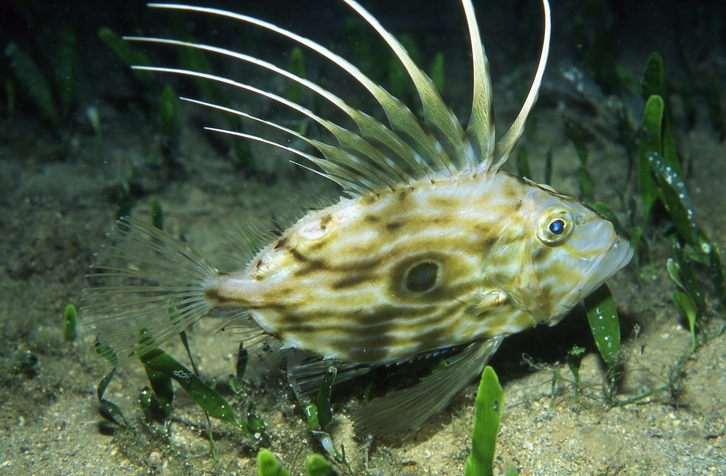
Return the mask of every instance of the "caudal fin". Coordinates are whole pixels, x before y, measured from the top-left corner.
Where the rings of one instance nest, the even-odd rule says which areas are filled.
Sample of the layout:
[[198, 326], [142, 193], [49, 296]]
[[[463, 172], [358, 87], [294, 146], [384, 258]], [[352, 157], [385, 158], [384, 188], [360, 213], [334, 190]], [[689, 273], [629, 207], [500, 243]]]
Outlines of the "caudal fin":
[[[205, 259], [182, 242], [150, 225], [126, 216], [118, 221], [108, 236], [108, 241], [99, 251], [87, 277], [89, 285], [84, 291], [82, 302], [82, 317], [87, 328], [98, 335], [97, 342], [107, 347], [101, 352], [109, 361], [124, 360], [136, 354], [142, 355], [185, 330], [204, 316], [215, 306], [204, 297], [204, 290], [218, 273]], [[144, 330], [144, 339], [139, 337]]]

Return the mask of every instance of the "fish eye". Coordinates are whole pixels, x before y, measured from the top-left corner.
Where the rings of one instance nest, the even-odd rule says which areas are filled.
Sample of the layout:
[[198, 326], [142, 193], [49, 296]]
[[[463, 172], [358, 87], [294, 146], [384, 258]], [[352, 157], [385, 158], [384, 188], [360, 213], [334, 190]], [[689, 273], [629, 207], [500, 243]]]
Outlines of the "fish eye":
[[565, 222], [561, 219], [558, 218], [550, 222], [549, 229], [554, 235], [561, 235], [565, 230]]
[[566, 240], [570, 235], [574, 228], [575, 222], [570, 212], [565, 209], [559, 208], [555, 208], [544, 213], [540, 220], [540, 224], [537, 231], [537, 238], [546, 245], [556, 245]]
[[414, 293], [424, 293], [434, 288], [437, 284], [440, 266], [437, 263], [429, 261], [424, 261], [413, 266], [405, 273], [404, 280], [404, 286], [407, 291]]

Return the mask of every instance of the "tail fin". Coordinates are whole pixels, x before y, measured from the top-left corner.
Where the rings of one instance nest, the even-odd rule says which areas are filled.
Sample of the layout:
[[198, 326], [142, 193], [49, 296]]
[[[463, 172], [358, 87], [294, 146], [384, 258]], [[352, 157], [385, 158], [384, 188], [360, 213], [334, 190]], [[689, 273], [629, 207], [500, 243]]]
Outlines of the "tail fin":
[[[204, 297], [204, 291], [218, 273], [204, 258], [183, 243], [152, 226], [129, 216], [118, 221], [108, 236], [109, 240], [98, 253], [87, 277], [89, 285], [84, 291], [82, 302], [82, 317], [88, 329], [97, 333], [97, 342], [107, 347], [99, 352], [112, 362], [114, 352], [121, 362], [135, 354], [142, 355], [190, 327], [210, 311], [215, 305]], [[144, 330], [144, 338], [139, 337]]]

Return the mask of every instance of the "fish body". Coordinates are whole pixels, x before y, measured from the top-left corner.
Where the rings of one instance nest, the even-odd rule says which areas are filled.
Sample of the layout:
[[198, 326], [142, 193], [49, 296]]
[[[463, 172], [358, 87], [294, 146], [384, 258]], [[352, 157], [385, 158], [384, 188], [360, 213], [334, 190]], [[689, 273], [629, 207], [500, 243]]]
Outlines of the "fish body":
[[[392, 363], [439, 349], [524, 330], [542, 322], [555, 323], [598, 284], [601, 276], [611, 274], [629, 255], [627, 243], [616, 235], [611, 224], [575, 199], [558, 195], [505, 172], [479, 177], [467, 176], [425, 183], [342, 202], [303, 218], [253, 260], [246, 271], [211, 278], [205, 296], [219, 304], [244, 307], [264, 330], [289, 346], [302, 349], [313, 349], [324, 357], [343, 361], [377, 364]], [[547, 228], [560, 219], [564, 227], [559, 236]]]
[[[176, 5], [151, 4], [155, 7], [223, 16], [273, 31], [323, 55], [362, 84], [381, 105], [389, 121], [388, 126], [351, 107], [328, 90], [260, 59], [216, 47], [165, 39], [133, 39], [207, 51], [264, 68], [302, 85], [331, 102], [354, 121], [358, 130], [345, 129], [274, 93], [209, 73], [161, 67], [141, 68], [219, 82], [281, 103], [303, 114], [331, 133], [338, 143], [325, 143], [239, 110], [197, 100], [188, 101], [230, 113], [282, 131], [316, 148], [320, 156], [257, 136], [231, 131], [220, 131], [288, 150], [322, 169], [318, 173], [340, 184], [346, 196], [333, 206], [309, 212], [260, 251], [244, 270], [222, 274], [185, 244], [134, 218], [121, 219], [111, 234], [111, 244], [99, 252], [84, 299], [84, 314], [101, 342], [109, 344], [121, 358], [142, 354], [192, 325], [215, 308], [232, 307], [242, 310], [253, 330], [247, 334], [256, 343], [270, 338], [280, 346], [316, 356], [311, 363], [290, 365], [290, 377], [299, 381], [334, 363], [356, 375], [363, 369], [398, 363], [450, 349], [463, 349], [444, 370], [424, 380], [412, 389], [395, 392], [352, 414], [360, 432], [385, 435], [417, 426], [445, 406], [484, 366], [504, 337], [542, 323], [555, 324], [580, 301], [631, 260], [632, 249], [607, 220], [579, 200], [556, 193], [550, 188], [499, 170], [520, 138], [540, 85], [549, 45], [549, 6], [545, 0], [545, 38], [539, 66], [523, 109], [501, 141], [495, 142], [489, 72], [470, 0], [462, 1], [470, 33], [475, 83], [471, 118], [465, 130], [426, 76], [413, 62], [398, 41], [354, 0], [345, 1], [383, 37], [407, 70], [422, 100], [424, 125], [401, 103], [344, 59], [308, 39], [255, 18], [214, 9]], [[140, 330], [153, 340], [139, 341]], [[175, 309], [174, 320], [169, 317], [170, 305]]]

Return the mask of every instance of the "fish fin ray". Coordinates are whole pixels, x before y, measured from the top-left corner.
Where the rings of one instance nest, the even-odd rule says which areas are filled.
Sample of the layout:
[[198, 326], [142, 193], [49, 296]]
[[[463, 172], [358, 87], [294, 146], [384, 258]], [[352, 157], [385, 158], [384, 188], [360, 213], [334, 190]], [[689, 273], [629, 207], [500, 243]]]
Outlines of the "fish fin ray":
[[[345, 0], [379, 35], [389, 46], [407, 71], [418, 93], [423, 107], [425, 122], [441, 132], [441, 137], [446, 139], [454, 153], [454, 162], [443, 149], [431, 154], [440, 171], [447, 170], [452, 176], [466, 170], [473, 171], [475, 163], [470, 151], [463, 139], [465, 135], [461, 125], [451, 109], [446, 105], [434, 83], [414, 62], [401, 43], [381, 25], [379, 21], [354, 0]], [[405, 130], [415, 140], [423, 142], [423, 138], [417, 138], [409, 130]], [[432, 137], [427, 137], [427, 142], [439, 141]]]
[[[307, 143], [315, 148], [326, 157], [324, 161], [314, 161], [306, 157], [310, 161], [315, 163], [328, 173], [328, 169], [332, 169], [334, 165], [340, 165], [349, 169], [354, 173], [348, 176], [348, 180], [359, 178], [360, 182], [368, 188], [379, 189], [388, 188], [393, 189], [401, 182], [409, 183], [410, 177], [401, 167], [388, 161], [379, 150], [353, 132], [324, 119], [307, 110], [306, 115], [324, 127], [335, 136], [340, 146], [334, 146], [305, 136], [294, 130], [276, 123], [234, 109], [203, 101], [187, 98], [180, 98], [184, 101], [234, 114], [246, 119], [261, 123], [269, 127], [277, 129]], [[353, 149], [364, 157], [358, 156], [347, 151]], [[206, 128], [210, 130], [220, 130], [212, 128]], [[329, 168], [326, 164], [333, 164]], [[335, 181], [331, 175], [330, 179]]]
[[423, 379], [412, 387], [395, 391], [383, 397], [372, 400], [370, 404], [353, 411], [351, 416], [357, 433], [361, 436], [373, 435], [377, 437], [387, 437], [403, 431], [418, 428], [432, 416], [442, 411], [471, 381], [475, 376], [481, 372], [501, 344], [503, 337], [499, 336], [484, 341], [471, 344], [459, 354], [449, 359], [447, 367]]
[[471, 115], [466, 132], [473, 147], [478, 169], [485, 171], [489, 169], [493, 162], [494, 147], [496, 142], [490, 70], [488, 60], [481, 39], [473, 6], [470, 0], [462, 0], [469, 32], [472, 53], [473, 75], [473, 93]]
[[[263, 20], [219, 9], [175, 4], [148, 4], [153, 7], [217, 15], [257, 26], [282, 36], [321, 55], [349, 74], [375, 98], [388, 118], [390, 129], [368, 115], [349, 106], [337, 96], [313, 82], [253, 57], [222, 48], [176, 40], [128, 36], [128, 40], [162, 43], [190, 47], [225, 55], [254, 64], [302, 85], [328, 100], [349, 116], [359, 128], [358, 140], [349, 135], [334, 131], [319, 118], [295, 103], [265, 91], [218, 76], [186, 70], [140, 66], [134, 68], [150, 71], [175, 72], [223, 82], [278, 101], [309, 116], [334, 134], [343, 147], [350, 146], [363, 156], [362, 161], [370, 162], [377, 180], [371, 181], [366, 170], [355, 167], [353, 175], [341, 180], [327, 174], [323, 175], [339, 184], [352, 196], [365, 194], [372, 184], [376, 193], [383, 186], [390, 187], [388, 174], [393, 173], [396, 184], [410, 184], [410, 180], [435, 179], [443, 175], [455, 176], [462, 172], [497, 171], [508, 158], [523, 133], [524, 126], [537, 98], [548, 55], [551, 25], [549, 3], [543, 0], [545, 23], [543, 45], [537, 70], [528, 95], [517, 117], [503, 137], [495, 143], [490, 77], [487, 59], [481, 44], [476, 20], [470, 0], [462, 0], [472, 45], [474, 77], [474, 91], [470, 124], [465, 131], [428, 76], [415, 64], [401, 44], [376, 19], [354, 0], [345, 1], [375, 29], [403, 64], [416, 87], [423, 106], [425, 124], [441, 134], [434, 134], [418, 120], [408, 107], [368, 77], [356, 66], [318, 43]], [[377, 143], [385, 145], [390, 156], [374, 154], [363, 142], [377, 148]], [[327, 161], [337, 161], [336, 157], [326, 157]], [[362, 182], [351, 188], [359, 177]]]
[[[346, 129], [340, 127], [330, 122], [322, 123], [319, 117], [310, 117], [330, 131], [339, 140], [341, 147], [352, 148], [362, 153], [386, 170], [392, 169], [398, 176], [401, 183], [408, 183], [426, 176], [427, 171], [416, 160], [414, 151], [395, 134], [377, 120], [350, 106], [338, 96], [311, 81], [289, 72], [270, 63], [248, 55], [226, 49], [208, 45], [169, 39], [142, 37], [124, 37], [125, 40], [164, 44], [187, 47], [216, 53], [253, 64], [298, 83], [326, 99], [345, 113], [355, 122], [361, 132], [360, 136]], [[382, 152], [370, 144], [364, 137], [377, 140], [386, 146], [393, 155], [381, 157]], [[202, 103], [204, 102], [181, 98], [193, 102]], [[141, 65], [138, 69], [147, 69]], [[180, 73], [184, 70], [175, 70]], [[233, 114], [239, 112], [232, 110]], [[339, 130], [331, 130], [331, 127]], [[380, 163], [385, 160], [385, 164]]]
[[237, 215], [236, 217], [223, 233], [223, 240], [225, 243], [226, 252], [221, 257], [235, 269], [242, 267], [247, 266], [257, 253], [260, 251], [275, 238], [275, 234], [267, 220], [258, 219], [247, 217], [243, 220], [241, 216]]
[[524, 131], [525, 124], [537, 99], [548, 57], [550, 44], [551, 28], [551, 19], [550, 8], [548, 0], [542, 0], [544, 11], [544, 24], [543, 43], [538, 66], [531, 87], [523, 105], [518, 115], [505, 135], [497, 142], [494, 152], [494, 163], [491, 168], [492, 171], [496, 171], [505, 163], [520, 139]]
[[[428, 132], [407, 106], [369, 78], [351, 63], [320, 44], [272, 24], [255, 18], [218, 9], [170, 4], [149, 4], [153, 8], [163, 8], [218, 15], [251, 24], [278, 34], [312, 50], [324, 57], [349, 74], [371, 93], [382, 108], [390, 123], [392, 130], [387, 128], [368, 115], [347, 106], [341, 107], [344, 103], [340, 100], [334, 103], [350, 116], [357, 124], [364, 139], [386, 144], [388, 150], [396, 152], [396, 156], [391, 158], [407, 166], [407, 173], [417, 180], [425, 178], [433, 180], [437, 174], [449, 171], [442, 160], [441, 149], [434, 137]], [[201, 73], [186, 71], [187, 74], [233, 84], [231, 80]], [[290, 74], [284, 74], [287, 78], [309, 87], [313, 83]], [[165, 72], [175, 72], [170, 68], [158, 68], [143, 66], [135, 66], [136, 69]], [[130, 37], [131, 40], [144, 41], [175, 41]], [[259, 61], [255, 63], [280, 74], [280, 69], [274, 71]], [[323, 94], [328, 99], [334, 98], [333, 94]], [[321, 95], [322, 87], [313, 90]], [[258, 94], [264, 93], [257, 89]], [[214, 47], [202, 46], [209, 49]]]
[[[136, 352], [142, 355], [187, 329], [209, 312], [214, 305], [204, 297], [204, 285], [217, 275], [217, 270], [200, 255], [183, 243], [158, 229], [135, 218], [125, 217], [118, 221], [108, 236], [111, 242], [103, 246], [89, 272], [86, 276], [91, 284], [83, 290], [81, 314], [87, 329], [97, 334], [99, 342], [109, 347], [104, 356], [108, 357], [113, 353], [122, 361], [133, 357]], [[141, 330], [147, 330], [147, 340], [140, 340]], [[126, 267], [118, 264], [123, 262], [132, 263]]]

